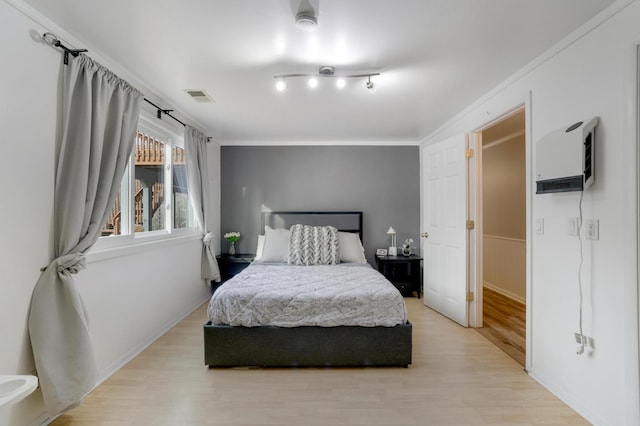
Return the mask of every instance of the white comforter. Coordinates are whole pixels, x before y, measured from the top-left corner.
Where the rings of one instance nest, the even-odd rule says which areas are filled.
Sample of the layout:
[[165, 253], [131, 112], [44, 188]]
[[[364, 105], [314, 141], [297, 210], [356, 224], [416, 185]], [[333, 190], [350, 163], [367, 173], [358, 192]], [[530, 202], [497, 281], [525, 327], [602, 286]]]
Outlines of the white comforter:
[[209, 319], [214, 324], [251, 327], [270, 325], [283, 327], [314, 326], [330, 327], [337, 326], [393, 326], [407, 322], [406, 306], [400, 292], [378, 272], [367, 265], [325, 265], [299, 266], [279, 264], [258, 264], [254, 263], [220, 287], [211, 298], [208, 308]]

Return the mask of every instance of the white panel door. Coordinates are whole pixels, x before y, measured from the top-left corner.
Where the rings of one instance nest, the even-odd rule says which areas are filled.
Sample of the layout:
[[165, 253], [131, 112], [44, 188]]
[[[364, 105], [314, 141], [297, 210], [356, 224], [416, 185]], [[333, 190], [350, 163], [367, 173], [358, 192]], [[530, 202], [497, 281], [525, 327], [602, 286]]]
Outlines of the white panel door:
[[422, 251], [424, 259], [424, 304], [464, 326], [468, 326], [468, 306], [466, 300], [467, 286], [467, 239], [466, 220], [467, 200], [466, 196], [467, 166], [465, 151], [467, 144], [467, 134], [462, 134], [425, 147], [422, 151], [422, 227]]

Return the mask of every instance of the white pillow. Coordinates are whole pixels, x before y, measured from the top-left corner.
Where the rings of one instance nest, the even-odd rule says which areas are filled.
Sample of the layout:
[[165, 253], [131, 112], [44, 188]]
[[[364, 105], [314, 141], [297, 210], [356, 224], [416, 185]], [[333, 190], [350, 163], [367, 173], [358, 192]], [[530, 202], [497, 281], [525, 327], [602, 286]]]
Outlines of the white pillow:
[[265, 236], [263, 235], [258, 235], [256, 253], [256, 257], [255, 255], [254, 261], [259, 261], [262, 257], [262, 255], [264, 247]]
[[289, 230], [280, 228], [274, 229], [269, 226], [265, 226], [264, 245], [259, 262], [288, 262], [288, 249], [290, 232]]
[[364, 249], [359, 238], [358, 234], [347, 232], [339, 232], [339, 243], [340, 261], [344, 263], [367, 263], [366, 258], [364, 253]]

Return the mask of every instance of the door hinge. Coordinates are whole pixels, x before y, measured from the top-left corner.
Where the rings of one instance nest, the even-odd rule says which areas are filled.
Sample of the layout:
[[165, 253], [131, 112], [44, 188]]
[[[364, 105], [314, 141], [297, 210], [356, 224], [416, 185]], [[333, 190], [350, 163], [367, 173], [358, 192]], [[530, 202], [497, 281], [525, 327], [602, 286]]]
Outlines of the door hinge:
[[467, 292], [466, 295], [466, 301], [468, 302], [472, 302], [476, 299], [475, 298], [474, 292]]
[[465, 152], [465, 158], [469, 159], [474, 157], [474, 150], [472, 149], [466, 149]]
[[474, 220], [467, 220], [466, 223], [466, 228], [467, 230], [471, 230], [475, 229], [475, 224]]

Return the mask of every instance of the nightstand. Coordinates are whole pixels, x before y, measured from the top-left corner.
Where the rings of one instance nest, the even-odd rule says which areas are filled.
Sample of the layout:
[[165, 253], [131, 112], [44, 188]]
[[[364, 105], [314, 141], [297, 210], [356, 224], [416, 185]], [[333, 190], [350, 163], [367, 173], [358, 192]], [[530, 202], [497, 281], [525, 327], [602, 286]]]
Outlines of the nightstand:
[[377, 270], [381, 273], [393, 284], [398, 288], [403, 295], [412, 295], [415, 290], [419, 299], [420, 298], [422, 289], [422, 272], [421, 263], [424, 258], [413, 254], [409, 256], [397, 255], [399, 256], [376, 256], [376, 260]]
[[243, 270], [252, 262], [255, 257], [255, 254], [237, 254], [233, 255], [227, 254], [221, 254], [216, 256], [216, 257], [220, 271], [222, 283], [223, 282], [231, 278]]

